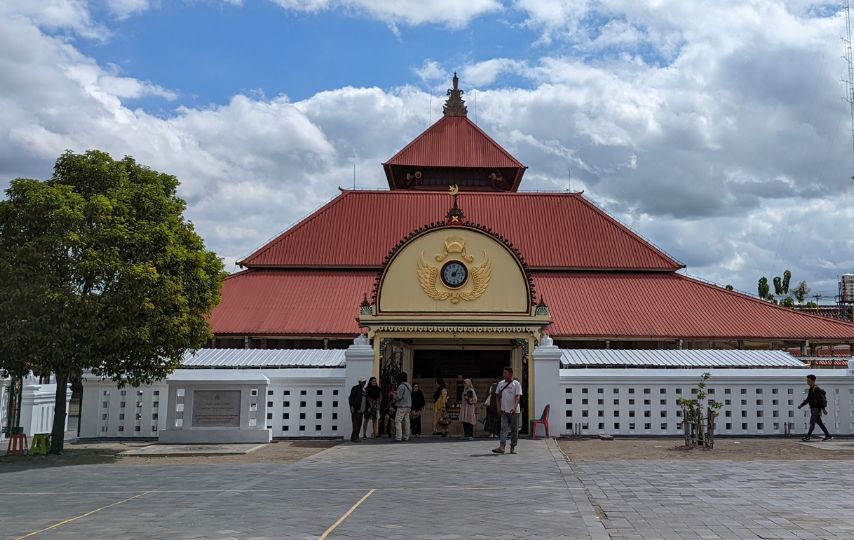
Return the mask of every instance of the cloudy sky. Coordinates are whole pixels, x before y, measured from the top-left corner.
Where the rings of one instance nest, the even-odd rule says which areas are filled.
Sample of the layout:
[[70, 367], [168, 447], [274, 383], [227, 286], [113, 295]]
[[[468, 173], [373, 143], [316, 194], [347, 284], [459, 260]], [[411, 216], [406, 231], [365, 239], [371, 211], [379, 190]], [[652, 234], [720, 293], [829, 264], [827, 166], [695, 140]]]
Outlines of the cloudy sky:
[[792, 269], [794, 282], [806, 279], [816, 293], [835, 294], [837, 274], [854, 271], [854, 165], [849, 108], [842, 99], [847, 66], [841, 58], [844, 21], [837, 1], [767, 0], [430, 0], [1, 0], [0, 5], [0, 189], [15, 177], [46, 178], [61, 151], [98, 148], [179, 176], [190, 219], [229, 266], [351, 184], [355, 162], [358, 187], [386, 187], [380, 164], [437, 118], [451, 72], [458, 71], [476, 122], [529, 167], [522, 190], [565, 190], [570, 167], [573, 189], [582, 189], [596, 203], [686, 264], [688, 273], [755, 294], [757, 277]]

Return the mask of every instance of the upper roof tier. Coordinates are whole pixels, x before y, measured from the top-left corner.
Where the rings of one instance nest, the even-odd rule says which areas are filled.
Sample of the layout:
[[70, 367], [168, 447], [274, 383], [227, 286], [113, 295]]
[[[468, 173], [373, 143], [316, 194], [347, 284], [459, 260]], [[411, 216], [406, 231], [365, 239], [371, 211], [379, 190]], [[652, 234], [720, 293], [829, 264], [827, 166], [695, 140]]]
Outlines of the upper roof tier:
[[453, 80], [453, 88], [449, 89], [443, 116], [435, 123], [396, 154], [383, 165], [390, 189], [446, 191], [450, 185], [458, 185], [462, 191], [517, 191], [526, 167], [485, 133], [467, 117], [467, 109], [462, 98], [463, 91], [458, 88], [458, 79], [455, 73]]
[[[502, 235], [522, 253], [530, 268], [556, 270], [612, 270], [673, 271], [682, 267], [680, 263], [633, 232], [577, 193], [467, 193], [459, 196], [459, 204], [469, 222], [490, 228]], [[419, 227], [445, 219], [451, 200], [447, 193], [400, 191], [345, 191], [326, 205], [238, 263], [246, 267], [315, 268], [380, 268], [389, 251], [402, 239]]]

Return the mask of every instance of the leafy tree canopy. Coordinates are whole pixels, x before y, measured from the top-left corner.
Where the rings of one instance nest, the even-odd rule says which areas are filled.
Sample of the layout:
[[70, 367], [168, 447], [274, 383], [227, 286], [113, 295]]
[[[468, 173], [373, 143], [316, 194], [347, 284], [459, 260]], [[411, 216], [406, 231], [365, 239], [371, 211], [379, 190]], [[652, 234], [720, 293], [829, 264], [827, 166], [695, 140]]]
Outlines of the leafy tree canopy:
[[769, 296], [770, 290], [767, 278], [763, 276], [759, 279], [758, 286], [758, 294], [759, 298], [763, 299], [767, 299]]
[[[28, 366], [39, 372], [57, 374], [57, 418], [65, 413], [65, 380], [84, 369], [124, 384], [145, 384], [164, 377], [179, 366], [185, 350], [201, 347], [211, 335], [207, 317], [219, 300], [219, 291], [224, 275], [221, 259], [207, 249], [191, 224], [182, 218], [186, 203], [177, 196], [178, 179], [142, 166], [129, 157], [117, 161], [99, 150], [76, 154], [69, 151], [58, 157], [52, 178], [46, 181], [23, 179], [13, 180], [0, 204], [0, 332], [0, 361], [5, 369], [20, 373]], [[58, 427], [54, 424], [54, 443]]]

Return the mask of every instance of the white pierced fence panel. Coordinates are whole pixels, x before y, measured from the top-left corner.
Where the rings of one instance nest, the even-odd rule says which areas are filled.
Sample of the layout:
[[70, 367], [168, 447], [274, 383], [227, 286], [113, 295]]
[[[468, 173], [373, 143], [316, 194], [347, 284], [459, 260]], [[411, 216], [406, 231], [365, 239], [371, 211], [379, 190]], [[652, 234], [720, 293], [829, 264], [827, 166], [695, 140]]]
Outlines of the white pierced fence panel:
[[[675, 374], [670, 370], [634, 370], [630, 373], [611, 370], [610, 374], [597, 370], [561, 370], [560, 420], [555, 422], [556, 432], [566, 435], [679, 435], [682, 431], [682, 411], [678, 404], [678, 398], [694, 396], [702, 370], [687, 374], [684, 369]], [[707, 370], [712, 374], [707, 387], [708, 399], [722, 403], [717, 420], [716, 433], [722, 435], [781, 435], [787, 432], [801, 434], [808, 430], [809, 408], [796, 409], [805, 397], [804, 371], [781, 375], [777, 370], [773, 375], [761, 370], [740, 370], [734, 375], [731, 370], [716, 375], [714, 370]], [[832, 433], [841, 435], [854, 434], [854, 378], [847, 376], [834, 376], [818, 371], [819, 384], [827, 393], [829, 414], [822, 419]]]
[[[311, 438], [349, 436], [350, 425], [349, 408], [344, 389], [344, 369], [318, 369], [306, 368], [287, 370], [261, 370], [270, 380], [266, 397], [266, 424], [275, 438]], [[148, 439], [157, 438], [160, 431], [166, 429], [167, 389], [165, 382], [147, 386], [119, 388], [108, 381], [85, 381], [84, 386], [80, 436], [84, 438], [135, 438]]]
[[336, 437], [349, 435], [349, 409], [343, 387], [343, 377], [339, 380], [322, 381], [318, 380], [306, 381], [298, 379], [272, 379], [267, 391], [267, 416], [266, 425], [272, 432], [273, 438], [304, 437]]
[[107, 382], [84, 383], [81, 412], [81, 437], [88, 438], [98, 437], [103, 438], [158, 438], [158, 432], [166, 428], [166, 409], [167, 385], [163, 383], [138, 387], [125, 387], [120, 389], [114, 384]]

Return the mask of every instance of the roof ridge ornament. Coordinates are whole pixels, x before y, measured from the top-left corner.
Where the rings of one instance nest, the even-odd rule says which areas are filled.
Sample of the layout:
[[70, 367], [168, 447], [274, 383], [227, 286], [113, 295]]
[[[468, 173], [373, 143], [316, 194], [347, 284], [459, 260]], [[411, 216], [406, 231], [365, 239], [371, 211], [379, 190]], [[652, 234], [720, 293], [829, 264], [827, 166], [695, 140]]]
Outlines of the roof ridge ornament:
[[458, 205], [458, 201], [459, 187], [455, 183], [454, 185], [449, 186], [448, 194], [453, 197], [453, 207], [447, 212], [446, 219], [448, 224], [463, 224], [465, 220], [465, 215]]
[[447, 90], [448, 99], [447, 99], [443, 108], [443, 112], [444, 116], [450, 116], [467, 117], [467, 109], [465, 105], [465, 101], [461, 98], [464, 93], [465, 92], [458, 87], [459, 79], [455, 71], [452, 80], [453, 87]]

